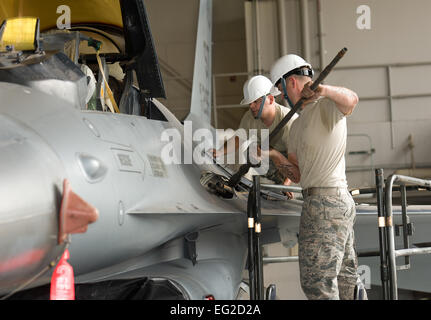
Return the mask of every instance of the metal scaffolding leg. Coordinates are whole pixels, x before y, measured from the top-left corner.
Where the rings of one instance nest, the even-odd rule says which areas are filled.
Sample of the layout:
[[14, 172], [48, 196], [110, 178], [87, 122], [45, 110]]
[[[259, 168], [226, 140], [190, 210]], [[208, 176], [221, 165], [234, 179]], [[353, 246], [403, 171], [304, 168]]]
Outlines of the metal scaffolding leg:
[[256, 282], [257, 300], [264, 300], [264, 293], [263, 272], [262, 251], [262, 247], [260, 242], [261, 226], [261, 213], [260, 190], [260, 176], [255, 175], [257, 176], [253, 176], [253, 185], [255, 205], [255, 245], [255, 254], [256, 278]]
[[255, 272], [255, 267], [254, 244], [254, 208], [255, 210], [254, 202], [255, 204], [254, 197], [254, 192], [250, 191], [248, 198], [247, 208], [248, 222], [248, 262], [249, 280], [250, 296], [250, 300], [256, 300]]
[[261, 214], [260, 191], [260, 176], [253, 176], [253, 187], [249, 194], [247, 207], [248, 221], [248, 262], [249, 278], [250, 300], [263, 300], [264, 298], [263, 265], [262, 248], [260, 241], [261, 227]]
[[384, 199], [383, 182], [384, 178], [383, 173], [383, 169], [375, 169], [376, 181], [376, 191], [377, 199], [378, 219], [379, 241], [380, 256], [381, 268], [381, 277], [383, 296], [384, 301], [389, 299], [389, 285], [388, 264], [387, 262], [386, 223], [384, 207]]

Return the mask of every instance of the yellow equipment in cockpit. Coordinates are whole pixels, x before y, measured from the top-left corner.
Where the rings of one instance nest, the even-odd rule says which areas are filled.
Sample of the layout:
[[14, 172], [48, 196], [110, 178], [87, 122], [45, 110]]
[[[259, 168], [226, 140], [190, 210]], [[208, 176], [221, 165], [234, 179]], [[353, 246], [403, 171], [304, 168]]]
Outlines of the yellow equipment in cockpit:
[[1, 52], [14, 50], [15, 51], [37, 51], [39, 48], [39, 19], [31, 17], [20, 17], [16, 18], [12, 18], [5, 20], [0, 28], [0, 50]]

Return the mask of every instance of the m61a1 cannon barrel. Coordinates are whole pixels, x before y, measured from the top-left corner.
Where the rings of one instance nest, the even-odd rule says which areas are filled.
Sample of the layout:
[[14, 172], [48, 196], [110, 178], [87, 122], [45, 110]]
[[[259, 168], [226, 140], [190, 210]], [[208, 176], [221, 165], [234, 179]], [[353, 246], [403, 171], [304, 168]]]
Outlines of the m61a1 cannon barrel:
[[[338, 52], [338, 53], [319, 75], [317, 79], [314, 81], [310, 87], [311, 90], [315, 91], [318, 86], [327, 76], [331, 72], [334, 67], [344, 55], [347, 51], [347, 48], [344, 48]], [[271, 141], [287, 123], [293, 116], [301, 107], [306, 100], [303, 96], [294, 106], [278, 124], [270, 134], [269, 137], [269, 141], [271, 144]], [[248, 171], [252, 165], [248, 162], [240, 167], [240, 169], [232, 176], [228, 182], [229, 187], [233, 187], [237, 185], [243, 175], [248, 172]]]

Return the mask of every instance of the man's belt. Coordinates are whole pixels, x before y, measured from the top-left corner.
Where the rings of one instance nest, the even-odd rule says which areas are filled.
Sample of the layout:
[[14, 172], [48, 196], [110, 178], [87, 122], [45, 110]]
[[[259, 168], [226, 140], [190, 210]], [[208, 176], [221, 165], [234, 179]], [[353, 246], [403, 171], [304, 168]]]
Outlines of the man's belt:
[[302, 192], [303, 198], [305, 198], [312, 195], [333, 196], [338, 196], [344, 193], [345, 194], [349, 193], [348, 189], [344, 187], [312, 187], [310, 188], [304, 189]]

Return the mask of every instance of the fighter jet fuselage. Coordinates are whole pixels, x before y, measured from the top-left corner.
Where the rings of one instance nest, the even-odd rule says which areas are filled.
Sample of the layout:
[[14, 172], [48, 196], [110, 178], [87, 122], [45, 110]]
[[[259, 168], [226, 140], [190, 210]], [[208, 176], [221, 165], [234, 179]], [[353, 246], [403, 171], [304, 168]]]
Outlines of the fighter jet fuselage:
[[[245, 244], [243, 240], [245, 217], [240, 205], [234, 201], [230, 204], [207, 192], [199, 183], [200, 175], [195, 165], [165, 165], [161, 158], [160, 135], [170, 124], [165, 121], [149, 120], [144, 117], [78, 110], [70, 106], [65, 106], [65, 102], [28, 87], [7, 83], [0, 83], [2, 100], [1, 125], [1, 153], [2, 177], [3, 195], [9, 195], [9, 201], [2, 201], [2, 214], [11, 213], [8, 207], [14, 202], [17, 213], [25, 218], [33, 215], [50, 222], [51, 227], [47, 233], [48, 224], [40, 223], [31, 227], [44, 225], [44, 229], [35, 228], [30, 231], [24, 231], [31, 226], [19, 223], [18, 234], [29, 237], [27, 245], [22, 244], [22, 251], [35, 250], [45, 253], [56, 245], [56, 222], [63, 179], [68, 178], [74, 191], [99, 210], [99, 219], [86, 233], [71, 237], [70, 250], [72, 264], [79, 283], [79, 276], [96, 272], [99, 279], [112, 274], [111, 268], [125, 261], [145, 255], [153, 249], [179, 238], [183, 239], [187, 234], [203, 230], [220, 229], [220, 225], [228, 226], [230, 237], [238, 237], [231, 246], [239, 251], [230, 253], [238, 265], [244, 263]], [[184, 258], [183, 247], [179, 252], [163, 257], [153, 257], [150, 264]], [[13, 259], [17, 254], [9, 245], [7, 250], [2, 250], [2, 260]], [[133, 268], [143, 268], [149, 263], [144, 260], [135, 264]], [[46, 260], [44, 254], [32, 263], [37, 265]], [[42, 241], [36, 241], [42, 234], [50, 234]], [[198, 259], [204, 259], [205, 253], [199, 250]], [[13, 234], [2, 234], [5, 240]], [[218, 235], [222, 238], [223, 231], [219, 230]], [[95, 279], [91, 276], [83, 279]], [[230, 275], [237, 278], [239, 274]]]

